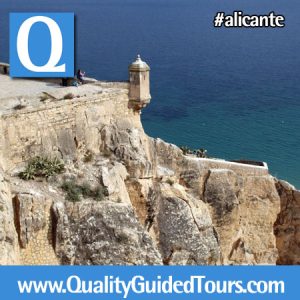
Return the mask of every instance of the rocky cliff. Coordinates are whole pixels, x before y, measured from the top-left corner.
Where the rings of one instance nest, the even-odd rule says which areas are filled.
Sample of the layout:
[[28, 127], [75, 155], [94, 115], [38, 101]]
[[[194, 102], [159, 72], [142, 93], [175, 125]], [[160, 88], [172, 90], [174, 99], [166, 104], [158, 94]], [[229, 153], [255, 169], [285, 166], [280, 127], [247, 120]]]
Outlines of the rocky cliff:
[[[184, 154], [177, 146], [147, 136], [144, 132], [140, 118], [140, 112], [133, 109], [129, 104], [127, 83], [102, 83], [98, 82], [77, 88], [68, 88], [47, 92], [47, 99], [39, 93], [23, 96], [23, 101], [30, 104], [19, 110], [8, 107], [2, 110], [0, 123], [0, 264], [64, 264], [97, 265], [109, 264], [120, 265], [160, 264], [171, 265], [263, 264], [295, 264], [300, 262], [299, 227], [299, 192], [289, 185], [272, 178], [265, 166], [255, 166], [211, 159], [203, 159]], [[65, 164], [63, 173], [48, 178], [25, 181], [17, 177], [29, 160], [36, 156], [59, 157]], [[84, 187], [87, 182], [94, 191], [102, 189], [101, 199], [90, 196], [80, 197], [79, 201], [71, 201], [62, 185], [72, 181], [74, 185]], [[67, 100], [66, 93], [73, 93]]]
[[298, 191], [292, 186], [286, 182], [282, 181], [276, 181], [276, 185], [278, 192], [280, 196], [281, 210], [279, 214], [274, 227], [274, 231], [276, 238], [277, 243], [277, 247], [279, 251], [279, 255], [277, 263], [281, 265], [289, 265], [300, 264], [300, 192]]

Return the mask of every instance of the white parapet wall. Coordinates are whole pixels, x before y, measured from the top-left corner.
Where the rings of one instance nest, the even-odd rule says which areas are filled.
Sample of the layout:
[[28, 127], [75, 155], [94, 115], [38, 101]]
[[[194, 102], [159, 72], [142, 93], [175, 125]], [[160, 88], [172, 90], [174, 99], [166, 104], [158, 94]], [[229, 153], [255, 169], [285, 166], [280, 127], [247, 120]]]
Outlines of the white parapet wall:
[[200, 158], [190, 154], [184, 155], [180, 148], [173, 144], [167, 143], [162, 140], [158, 138], [153, 140], [153, 144], [155, 149], [157, 161], [157, 165], [161, 168], [168, 170], [175, 170], [176, 176], [181, 176], [183, 169], [187, 174], [190, 172], [194, 174], [190, 176], [206, 175], [208, 171], [217, 169], [222, 170], [230, 170], [241, 176], [264, 176], [269, 175], [268, 165], [263, 162], [259, 162], [249, 161], [249, 163], [246, 161], [241, 162], [227, 161], [223, 159], [209, 158]]
[[263, 162], [262, 161], [262, 166], [243, 163], [234, 162], [218, 159], [201, 158], [193, 157], [189, 157], [189, 159], [188, 159], [191, 164], [196, 165], [200, 169], [226, 169], [231, 170], [240, 175], [244, 175], [249, 176], [247, 175], [256, 176], [261, 176], [268, 175], [269, 171], [267, 163]]

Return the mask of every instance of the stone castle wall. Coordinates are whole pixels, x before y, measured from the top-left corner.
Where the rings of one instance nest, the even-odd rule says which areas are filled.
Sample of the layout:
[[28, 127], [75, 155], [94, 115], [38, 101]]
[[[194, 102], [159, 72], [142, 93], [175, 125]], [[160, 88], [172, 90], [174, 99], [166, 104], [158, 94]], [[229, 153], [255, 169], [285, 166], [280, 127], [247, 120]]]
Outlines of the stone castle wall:
[[0, 117], [0, 157], [2, 165], [5, 170], [9, 170], [36, 155], [45, 154], [67, 157], [72, 157], [75, 153], [79, 151], [83, 152], [89, 150], [97, 153], [101, 144], [100, 133], [104, 126], [108, 124], [113, 120], [120, 122], [124, 121], [133, 123], [135, 127], [140, 127], [140, 114], [128, 108], [128, 89], [125, 84], [120, 84], [121, 88], [85, 97], [76, 98], [69, 100], [57, 100], [31, 108], [25, 108], [19, 111], [9, 113]]

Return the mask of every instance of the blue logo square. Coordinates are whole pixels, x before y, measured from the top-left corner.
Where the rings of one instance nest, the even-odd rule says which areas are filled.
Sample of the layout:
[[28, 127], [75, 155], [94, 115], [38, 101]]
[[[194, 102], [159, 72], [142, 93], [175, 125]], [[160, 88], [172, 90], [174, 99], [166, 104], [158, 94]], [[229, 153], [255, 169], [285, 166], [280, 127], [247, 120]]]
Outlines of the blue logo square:
[[10, 13], [10, 77], [47, 77], [55, 77], [59, 78], [66, 77], [74, 77], [74, 13]]

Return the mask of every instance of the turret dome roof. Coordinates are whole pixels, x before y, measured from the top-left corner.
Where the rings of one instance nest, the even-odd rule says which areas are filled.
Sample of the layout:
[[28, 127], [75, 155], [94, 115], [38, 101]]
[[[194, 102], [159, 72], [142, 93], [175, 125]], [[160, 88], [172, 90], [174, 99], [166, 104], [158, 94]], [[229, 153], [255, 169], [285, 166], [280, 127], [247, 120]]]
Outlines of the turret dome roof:
[[142, 61], [141, 57], [139, 56], [141, 55], [137, 55], [137, 57], [135, 61], [129, 66], [129, 71], [149, 71], [150, 69], [150, 68], [146, 62]]

